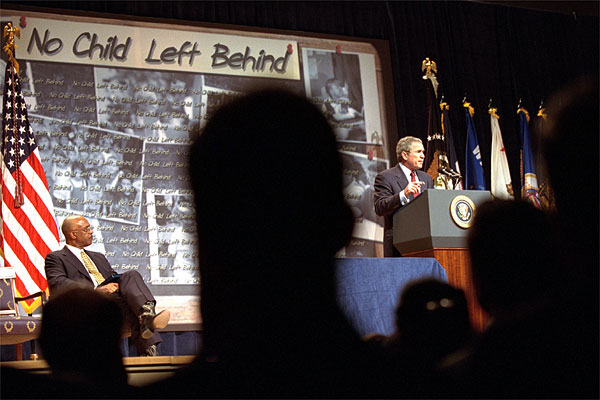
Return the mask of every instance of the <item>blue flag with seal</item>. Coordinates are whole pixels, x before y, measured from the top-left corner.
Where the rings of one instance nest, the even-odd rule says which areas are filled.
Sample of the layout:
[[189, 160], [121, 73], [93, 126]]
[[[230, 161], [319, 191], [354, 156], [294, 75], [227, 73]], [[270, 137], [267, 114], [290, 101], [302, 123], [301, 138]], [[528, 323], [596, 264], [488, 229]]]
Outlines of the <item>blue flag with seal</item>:
[[467, 101], [462, 104], [465, 108], [467, 131], [466, 154], [465, 170], [464, 183], [465, 189], [472, 190], [486, 190], [483, 170], [480, 150], [473, 120], [474, 109]]
[[526, 109], [519, 107], [517, 110], [520, 120], [521, 157], [521, 193], [522, 199], [528, 201], [538, 208], [541, 208], [541, 204], [539, 196], [539, 192], [530, 137], [529, 128], [529, 115]]

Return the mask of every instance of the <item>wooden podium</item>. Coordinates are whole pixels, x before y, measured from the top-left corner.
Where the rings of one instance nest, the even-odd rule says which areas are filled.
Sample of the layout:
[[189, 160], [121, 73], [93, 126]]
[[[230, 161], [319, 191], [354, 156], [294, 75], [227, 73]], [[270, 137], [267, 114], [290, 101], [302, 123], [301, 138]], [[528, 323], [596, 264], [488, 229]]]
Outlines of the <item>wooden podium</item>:
[[488, 317], [477, 301], [470, 273], [470, 262], [467, 246], [467, 232], [474, 212], [479, 204], [491, 199], [490, 191], [458, 190], [437, 190], [433, 189], [425, 191], [414, 200], [397, 211], [393, 218], [393, 244], [404, 257], [433, 257], [443, 266], [446, 271], [449, 283], [464, 290], [468, 302], [471, 321], [474, 328], [479, 331], [485, 327]]

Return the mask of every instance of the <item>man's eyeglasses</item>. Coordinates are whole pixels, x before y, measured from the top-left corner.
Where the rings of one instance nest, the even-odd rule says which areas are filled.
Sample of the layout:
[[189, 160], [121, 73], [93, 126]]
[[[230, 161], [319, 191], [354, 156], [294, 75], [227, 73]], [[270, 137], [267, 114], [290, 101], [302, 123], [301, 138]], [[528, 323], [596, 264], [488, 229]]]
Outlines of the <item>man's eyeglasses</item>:
[[86, 232], [88, 233], [93, 232], [94, 228], [91, 226], [87, 226], [87, 227], [77, 230], [74, 231], [81, 231]]

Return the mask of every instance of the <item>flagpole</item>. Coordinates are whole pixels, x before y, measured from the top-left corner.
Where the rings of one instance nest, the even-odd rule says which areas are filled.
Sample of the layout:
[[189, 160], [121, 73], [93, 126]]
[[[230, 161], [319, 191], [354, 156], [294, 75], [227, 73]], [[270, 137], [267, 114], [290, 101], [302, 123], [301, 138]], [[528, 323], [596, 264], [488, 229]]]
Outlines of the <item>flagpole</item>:
[[[16, 165], [15, 178], [16, 183], [14, 204], [15, 208], [20, 208], [24, 203], [22, 184], [21, 166], [20, 149], [20, 143], [18, 139], [16, 113], [13, 111], [12, 117], [13, 121], [12, 130], [12, 140], [14, 140], [15, 151], [16, 155], [15, 160]], [[12, 107], [14, 110], [16, 103], [15, 69], [13, 64], [10, 70], [11, 70], [11, 101]]]
[[[9, 56], [5, 67], [0, 150], [0, 194], [0, 266], [15, 268], [16, 277], [15, 288], [17, 296], [25, 298], [38, 291], [49, 292], [44, 269], [44, 259], [48, 252], [58, 250], [59, 238], [52, 200], [33, 131], [28, 119], [27, 105], [21, 90], [18, 63], [15, 58], [15, 37], [20, 38], [19, 29], [8, 22], [2, 31], [5, 42], [1, 49]], [[41, 300], [31, 298], [20, 303], [28, 315], [41, 305]]]
[[429, 82], [426, 82], [428, 110], [427, 145], [425, 159], [422, 169], [432, 177], [435, 189], [453, 189], [455, 185], [455, 180], [458, 174], [449, 163], [447, 153], [447, 146], [445, 140], [444, 127], [442, 123], [441, 111], [437, 100], [437, 96], [439, 83], [436, 76], [437, 70], [437, 65], [435, 61], [425, 58], [422, 62], [423, 79]]
[[521, 179], [522, 183], [521, 192], [522, 199], [529, 201], [536, 207], [541, 209], [541, 204], [539, 196], [539, 189], [537, 181], [537, 177], [534, 163], [528, 124], [530, 120], [529, 112], [525, 108], [521, 107], [521, 100], [520, 98], [517, 113], [520, 119], [521, 153], [521, 165], [522, 175]]
[[[14, 37], [20, 38], [20, 31], [18, 27], [13, 27], [9, 21], [3, 31], [3, 36], [6, 43], [2, 50], [7, 54], [10, 65], [11, 77], [11, 108], [15, 110], [16, 100], [15, 71], [17, 75], [19, 71], [19, 65], [14, 56], [17, 45], [15, 44]], [[15, 161], [16, 165], [15, 178], [16, 183], [15, 192], [14, 207], [19, 208], [24, 205], [24, 201], [21, 177], [21, 170], [20, 143], [18, 139], [17, 124], [17, 117], [14, 111], [12, 115], [13, 122], [12, 127], [12, 136], [11, 140], [14, 140], [15, 151], [16, 153]]]

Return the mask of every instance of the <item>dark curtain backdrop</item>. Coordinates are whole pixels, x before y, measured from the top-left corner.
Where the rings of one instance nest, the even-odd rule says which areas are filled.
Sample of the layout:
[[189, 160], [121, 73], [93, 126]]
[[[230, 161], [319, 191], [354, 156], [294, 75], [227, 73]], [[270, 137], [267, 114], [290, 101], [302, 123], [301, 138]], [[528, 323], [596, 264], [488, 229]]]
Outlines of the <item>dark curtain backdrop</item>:
[[[471, 2], [446, 1], [416, 2], [337, 2], [299, 1], [261, 2], [205, 1], [53, 1], [39, 2], [2, 0], [3, 7], [32, 6], [158, 18], [239, 25], [388, 40], [391, 54], [393, 83], [385, 86], [386, 90], [392, 90], [396, 105], [397, 129], [399, 138], [409, 134], [425, 139], [427, 126], [425, 83], [421, 78], [421, 62], [426, 56], [437, 62], [440, 91], [450, 105], [450, 116], [458, 156], [463, 170], [466, 130], [462, 100], [465, 94], [477, 111], [474, 118], [481, 148], [486, 178], [489, 188], [491, 131], [487, 110], [490, 99], [499, 110], [500, 122], [513, 180], [518, 188], [519, 177], [519, 135], [516, 111], [519, 98], [532, 117], [536, 116], [541, 100], [547, 100], [551, 93], [582, 74], [598, 74], [598, 17], [562, 14]], [[590, 138], [575, 138], [578, 146], [594, 145], [598, 149], [598, 136]]]

